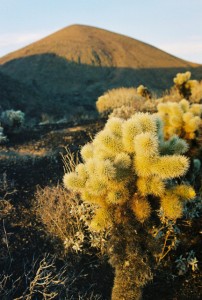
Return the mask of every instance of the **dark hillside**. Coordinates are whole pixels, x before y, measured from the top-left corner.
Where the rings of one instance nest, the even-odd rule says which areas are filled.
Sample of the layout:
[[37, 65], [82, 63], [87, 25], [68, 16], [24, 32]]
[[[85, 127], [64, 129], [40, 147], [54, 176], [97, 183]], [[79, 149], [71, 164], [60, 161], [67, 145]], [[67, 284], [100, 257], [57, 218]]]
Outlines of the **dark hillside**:
[[[7, 106], [15, 108], [19, 107], [30, 115], [33, 115], [42, 120], [45, 114], [51, 119], [59, 119], [65, 117], [69, 119], [71, 117], [78, 118], [86, 116], [93, 116], [96, 114], [95, 105], [97, 98], [109, 89], [120, 87], [136, 87], [141, 84], [146, 85], [149, 89], [159, 93], [167, 88], [171, 87], [173, 83], [172, 78], [179, 72], [192, 71], [192, 79], [202, 79], [202, 66], [184, 61], [148, 44], [139, 41], [125, 36], [89, 26], [75, 25], [65, 28], [47, 37], [24, 48], [9, 54], [0, 59], [0, 71], [7, 75], [13, 79], [22, 82], [16, 92], [15, 84], [10, 80], [6, 81], [2, 81], [0, 93], [7, 96], [1, 97], [0, 101], [6, 102]], [[26, 96], [27, 90], [29, 95]]]

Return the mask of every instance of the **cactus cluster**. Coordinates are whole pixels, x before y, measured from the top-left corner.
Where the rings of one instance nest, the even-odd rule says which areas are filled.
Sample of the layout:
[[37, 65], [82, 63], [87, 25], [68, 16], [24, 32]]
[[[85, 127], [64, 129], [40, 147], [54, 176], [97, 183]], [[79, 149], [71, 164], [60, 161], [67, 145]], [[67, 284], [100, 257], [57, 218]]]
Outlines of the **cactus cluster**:
[[161, 120], [155, 115], [147, 113], [137, 113], [127, 120], [116, 118], [109, 119], [104, 129], [96, 135], [93, 141], [85, 145], [81, 150], [81, 154], [83, 162], [76, 166], [75, 172], [65, 174], [64, 179], [64, 183], [67, 188], [72, 189], [80, 193], [83, 200], [98, 205], [97, 211], [91, 223], [93, 229], [100, 230], [115, 223], [124, 223], [126, 218], [126, 211], [129, 210], [139, 222], [143, 223], [150, 217], [152, 210], [152, 203], [148, 200], [148, 196], [151, 195], [160, 198], [160, 204], [164, 210], [167, 217], [171, 219], [176, 219], [182, 215], [183, 199], [187, 200], [194, 197], [194, 192], [192, 188], [188, 186], [187, 188], [191, 196], [188, 197], [176, 191], [183, 189], [180, 184], [175, 187], [170, 183], [173, 178], [178, 177], [186, 173], [189, 165], [188, 158], [181, 154], [187, 151], [187, 144], [179, 138], [175, 137], [165, 142], [163, 137]]
[[175, 86], [179, 92], [182, 97], [188, 99], [189, 99], [192, 93], [192, 89], [196, 86], [197, 82], [196, 80], [190, 80], [191, 76], [191, 72], [188, 71], [184, 73], [178, 73], [174, 79], [173, 79]]
[[182, 99], [179, 103], [173, 102], [167, 102], [158, 104], [157, 108], [159, 116], [163, 119], [164, 125], [164, 134], [166, 138], [169, 138], [175, 134], [179, 136], [188, 140], [194, 139], [199, 128], [201, 124], [202, 106], [201, 104], [190, 104], [186, 99]]

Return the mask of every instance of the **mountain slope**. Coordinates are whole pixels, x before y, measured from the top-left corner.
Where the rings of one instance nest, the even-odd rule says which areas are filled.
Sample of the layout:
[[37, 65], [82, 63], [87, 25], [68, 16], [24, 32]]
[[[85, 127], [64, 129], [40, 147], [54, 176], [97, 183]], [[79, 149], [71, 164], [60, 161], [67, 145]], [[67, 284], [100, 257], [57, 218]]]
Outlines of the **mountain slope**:
[[175, 57], [150, 45], [123, 35], [118, 34], [105, 30], [83, 25], [72, 25], [61, 30], [47, 37], [24, 48], [7, 55], [0, 59], [0, 64], [10, 61], [10, 60], [39, 54], [53, 53], [66, 59], [78, 63], [108, 67], [141, 68], [177, 67], [193, 67], [198, 65], [196, 64], [190, 63]]
[[[35, 115], [40, 118], [44, 113], [56, 118], [73, 115], [77, 117], [87, 114], [93, 114], [95, 111], [95, 102], [97, 98], [107, 90], [122, 86], [128, 87], [143, 84], [154, 91], [159, 92], [169, 87], [173, 84], [172, 80], [177, 72], [191, 71], [194, 79], [202, 79], [202, 70], [200, 65], [194, 64], [175, 57], [150, 45], [128, 37], [105, 30], [83, 25], [72, 25], [61, 30], [47, 37], [24, 48], [0, 58], [0, 71], [25, 85], [31, 89], [33, 88], [39, 94], [43, 95], [43, 105], [36, 109]], [[28, 99], [27, 103], [25, 104], [24, 111], [29, 112], [28, 106], [33, 100]]]
[[24, 110], [25, 107], [27, 107], [26, 111], [29, 115], [34, 117], [36, 109], [41, 108], [42, 110], [43, 99], [44, 96], [40, 93], [33, 87], [30, 87], [25, 84], [14, 79], [7, 75], [0, 72], [0, 112], [5, 110], [14, 108], [17, 110]]

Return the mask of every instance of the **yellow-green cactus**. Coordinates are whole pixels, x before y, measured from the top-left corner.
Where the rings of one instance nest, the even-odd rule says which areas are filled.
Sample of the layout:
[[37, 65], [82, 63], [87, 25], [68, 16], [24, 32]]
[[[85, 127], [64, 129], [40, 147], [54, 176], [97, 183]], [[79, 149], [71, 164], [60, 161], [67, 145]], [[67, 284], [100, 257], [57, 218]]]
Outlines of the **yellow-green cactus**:
[[202, 122], [201, 118], [202, 112], [202, 105], [198, 104], [190, 104], [187, 100], [183, 99], [178, 103], [172, 102], [161, 103], [157, 105], [158, 111], [158, 115], [163, 119], [164, 125], [164, 133], [166, 140], [176, 134], [177, 135], [188, 140], [194, 139], [199, 128]]
[[138, 86], [137, 90], [137, 94], [148, 99], [151, 99], [152, 98], [152, 94], [151, 93], [148, 89], [148, 88], [142, 85]]
[[175, 84], [175, 86], [179, 92], [181, 96], [187, 99], [189, 99], [192, 93], [192, 89], [196, 86], [197, 82], [196, 80], [190, 80], [191, 74], [192, 73], [188, 71], [184, 73], [178, 73], [174, 79], [173, 80]]
[[[185, 174], [189, 166], [189, 159], [183, 155], [188, 147], [186, 142], [175, 136], [168, 140], [164, 140], [163, 133], [163, 126], [159, 116], [146, 113], [137, 113], [127, 120], [113, 118], [109, 119], [104, 129], [95, 136], [94, 140], [83, 147], [80, 152], [84, 162], [76, 167], [75, 171], [64, 175], [64, 185], [68, 188], [80, 193], [83, 201], [96, 205], [96, 211], [90, 225], [91, 230], [102, 230], [111, 226], [110, 252], [111, 264], [116, 268], [112, 300], [122, 299], [123, 291], [123, 276], [129, 287], [124, 291], [126, 300], [141, 299], [141, 288], [151, 278], [150, 267], [142, 261], [142, 256], [146, 260], [150, 259], [143, 249], [150, 247], [153, 242], [153, 238], [147, 229], [154, 213], [157, 217], [156, 209], [162, 208], [166, 218], [174, 220], [182, 216], [184, 202], [195, 197], [194, 190], [188, 185], [177, 185], [175, 179]], [[136, 276], [138, 269], [141, 274]], [[138, 280], [139, 276], [145, 280]]]
[[[145, 203], [145, 197], [152, 195], [156, 197], [165, 197], [168, 190], [166, 186], [166, 181], [184, 175], [188, 169], [189, 165], [188, 158], [182, 155], [188, 147], [184, 141], [175, 136], [169, 140], [165, 141], [162, 137], [162, 129], [158, 116], [147, 113], [137, 113], [127, 120], [123, 120], [118, 118], [111, 118], [106, 124], [105, 128], [95, 136], [94, 140], [86, 145], [81, 149], [81, 153], [84, 163], [80, 164], [76, 167], [75, 172], [64, 175], [64, 182], [65, 186], [78, 192], [84, 195], [84, 201], [97, 202], [92, 200], [93, 196], [98, 199], [98, 206], [103, 202], [107, 211], [112, 209], [111, 218], [111, 225], [114, 221], [113, 216], [113, 210], [119, 205], [127, 205], [131, 208], [131, 203], [135, 193], [141, 198], [136, 204], [138, 207], [142, 200]], [[174, 105], [178, 108], [179, 115], [183, 111], [188, 111], [189, 107], [185, 99], [179, 106]], [[89, 194], [89, 200], [86, 198]], [[177, 193], [172, 190], [175, 195]], [[134, 205], [132, 210], [134, 213]], [[138, 219], [145, 219], [138, 217]]]

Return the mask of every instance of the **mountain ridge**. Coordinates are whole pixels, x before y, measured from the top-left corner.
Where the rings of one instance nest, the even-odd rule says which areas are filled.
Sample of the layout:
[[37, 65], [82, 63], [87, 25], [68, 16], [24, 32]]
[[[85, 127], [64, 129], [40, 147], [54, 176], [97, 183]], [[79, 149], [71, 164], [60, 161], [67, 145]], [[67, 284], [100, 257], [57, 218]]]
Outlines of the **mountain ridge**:
[[11, 60], [36, 54], [52, 53], [78, 63], [99, 65], [106, 66], [139, 68], [170, 67], [193, 67], [200, 66], [200, 64], [189, 62], [174, 56], [154, 46], [130, 37], [107, 30], [90, 26], [74, 24], [66, 27], [51, 34], [44, 38], [18, 50], [8, 54], [0, 58], [0, 64], [3, 64]]

